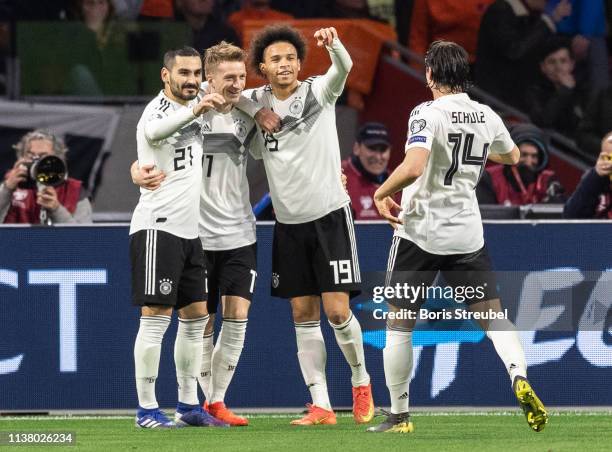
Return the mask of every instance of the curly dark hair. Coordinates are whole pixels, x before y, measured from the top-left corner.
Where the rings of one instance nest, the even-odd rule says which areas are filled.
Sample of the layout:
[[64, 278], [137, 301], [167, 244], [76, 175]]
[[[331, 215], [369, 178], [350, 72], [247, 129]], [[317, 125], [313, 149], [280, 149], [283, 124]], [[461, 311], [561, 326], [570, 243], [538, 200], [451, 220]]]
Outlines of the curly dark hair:
[[303, 62], [306, 56], [307, 48], [306, 42], [302, 34], [296, 29], [288, 25], [274, 25], [266, 27], [256, 34], [252, 40], [249, 52], [250, 58], [250, 67], [260, 76], [265, 77], [259, 68], [260, 64], [264, 62], [264, 53], [267, 47], [277, 42], [287, 42], [291, 44], [296, 48], [298, 59]]
[[448, 41], [439, 40], [432, 43], [426, 53], [425, 58], [425, 67], [431, 69], [431, 88], [447, 90], [453, 94], [465, 92], [471, 87], [469, 62], [467, 53], [465, 49], [456, 43]]

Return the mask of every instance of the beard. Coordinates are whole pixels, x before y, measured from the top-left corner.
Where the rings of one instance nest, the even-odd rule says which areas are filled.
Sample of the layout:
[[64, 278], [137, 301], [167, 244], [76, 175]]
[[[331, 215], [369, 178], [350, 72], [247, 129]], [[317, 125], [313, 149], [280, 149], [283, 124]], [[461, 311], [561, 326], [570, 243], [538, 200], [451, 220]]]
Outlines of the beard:
[[[187, 101], [193, 100], [197, 96], [199, 87], [194, 84], [187, 83], [182, 85], [180, 85], [172, 80], [171, 79], [169, 85], [172, 94], [177, 98]], [[193, 95], [183, 94], [183, 90], [188, 88], [193, 88], [195, 91]]]

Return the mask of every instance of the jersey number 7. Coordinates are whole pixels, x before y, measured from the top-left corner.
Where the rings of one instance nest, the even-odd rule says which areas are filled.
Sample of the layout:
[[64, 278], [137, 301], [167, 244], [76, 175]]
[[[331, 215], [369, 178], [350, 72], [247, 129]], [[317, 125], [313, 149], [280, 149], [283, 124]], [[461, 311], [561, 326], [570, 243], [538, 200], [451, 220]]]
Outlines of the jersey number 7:
[[482, 155], [478, 156], [471, 153], [474, 139], [474, 134], [469, 133], [465, 135], [465, 140], [463, 140], [464, 135], [460, 133], [448, 133], [448, 142], [453, 145], [451, 165], [444, 177], [444, 185], [448, 186], [452, 185], [453, 177], [457, 171], [459, 166], [459, 154], [462, 142], [463, 142], [463, 150], [461, 160], [461, 164], [468, 165], [480, 166], [480, 171], [476, 185], [480, 179], [484, 165], [486, 161], [488, 149], [490, 143], [485, 143], [483, 146]]

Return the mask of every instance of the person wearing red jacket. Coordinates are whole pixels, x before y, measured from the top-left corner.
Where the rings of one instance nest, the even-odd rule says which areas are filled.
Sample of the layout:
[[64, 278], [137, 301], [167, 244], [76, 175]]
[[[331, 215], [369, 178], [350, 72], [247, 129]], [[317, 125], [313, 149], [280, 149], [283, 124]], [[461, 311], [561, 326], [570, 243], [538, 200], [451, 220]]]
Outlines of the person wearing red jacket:
[[342, 168], [347, 178], [347, 190], [351, 199], [351, 204], [355, 220], [377, 220], [382, 219], [373, 203], [373, 196], [376, 190], [387, 178], [389, 173], [387, 168], [391, 153], [391, 145], [388, 130], [383, 124], [372, 122], [367, 122], [359, 129], [353, 148], [353, 154], [342, 162]]
[[542, 130], [531, 124], [518, 124], [510, 130], [511, 137], [519, 148], [521, 155], [517, 166], [497, 165], [487, 167], [477, 188], [477, 196], [480, 204], [522, 205], [540, 203], [562, 203], [566, 200], [563, 195], [563, 189], [553, 170], [547, 169], [548, 157], [547, 139]]
[[65, 182], [56, 187], [46, 186], [40, 188], [22, 185], [28, 180], [28, 164], [37, 159], [50, 155], [55, 155], [63, 159], [67, 150], [62, 139], [44, 130], [36, 130], [25, 134], [15, 146], [17, 154], [17, 160], [13, 168], [6, 173], [4, 181], [0, 186], [0, 222], [7, 223], [41, 223], [41, 209], [45, 209], [52, 223], [92, 223], [92, 208], [81, 182], [75, 179], [67, 178]]

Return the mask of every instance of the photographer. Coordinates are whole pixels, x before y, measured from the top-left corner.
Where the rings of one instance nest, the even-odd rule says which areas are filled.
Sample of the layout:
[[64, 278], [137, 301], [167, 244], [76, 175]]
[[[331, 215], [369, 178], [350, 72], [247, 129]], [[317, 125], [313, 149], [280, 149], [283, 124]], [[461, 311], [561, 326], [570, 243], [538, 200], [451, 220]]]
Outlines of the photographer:
[[601, 151], [595, 166], [585, 173], [573, 194], [567, 201], [564, 207], [564, 218], [573, 219], [612, 219], [612, 132], [608, 132], [601, 141]]
[[25, 134], [14, 147], [17, 153], [17, 160], [13, 168], [6, 173], [4, 181], [0, 186], [0, 221], [7, 223], [41, 223], [45, 217], [49, 219], [51, 223], [92, 223], [92, 211], [90, 203], [80, 181], [70, 178], [62, 179], [57, 186], [37, 184], [31, 179], [30, 170], [33, 163], [47, 156], [54, 155], [64, 160], [67, 149], [62, 139], [46, 131], [36, 130]]

